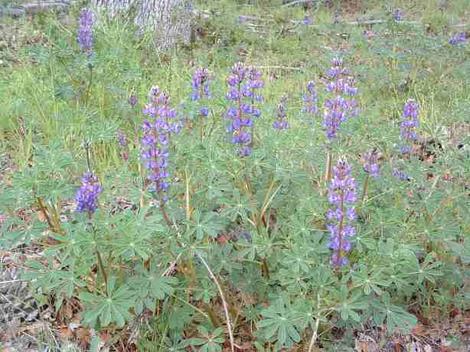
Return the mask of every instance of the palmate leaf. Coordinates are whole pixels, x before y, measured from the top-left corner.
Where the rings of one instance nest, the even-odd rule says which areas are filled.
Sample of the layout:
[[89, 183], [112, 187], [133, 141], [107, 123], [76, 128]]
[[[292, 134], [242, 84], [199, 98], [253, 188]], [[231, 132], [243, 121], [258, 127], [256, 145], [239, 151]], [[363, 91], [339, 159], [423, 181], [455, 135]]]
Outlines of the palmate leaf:
[[131, 287], [136, 291], [137, 300], [135, 303], [137, 313], [141, 313], [144, 307], [153, 311], [155, 308], [155, 300], [162, 300], [169, 295], [173, 294], [174, 290], [173, 286], [177, 284], [178, 280], [174, 277], [170, 277], [162, 276], [160, 272], [157, 271], [155, 266], [153, 263], [149, 271], [140, 266], [137, 270], [137, 275], [130, 280]]
[[386, 292], [382, 297], [381, 301], [376, 300], [372, 302], [372, 315], [375, 325], [382, 325], [384, 322], [391, 333], [398, 331], [404, 333], [409, 333], [413, 327], [417, 324], [417, 318], [413, 315], [409, 313], [401, 307], [391, 304], [390, 299], [390, 295]]
[[223, 218], [218, 213], [212, 212], [206, 212], [202, 213], [198, 211], [194, 211], [193, 219], [189, 225], [189, 234], [192, 235], [194, 234], [198, 240], [202, 240], [205, 236], [216, 237], [225, 227], [225, 222]]
[[133, 305], [135, 301], [135, 294], [125, 285], [114, 290], [114, 279], [110, 277], [110, 282], [108, 282], [108, 295], [93, 294], [87, 292], [83, 292], [80, 294], [80, 298], [86, 308], [83, 318], [85, 323], [92, 326], [96, 326], [98, 322], [101, 327], [107, 326], [111, 324], [115, 324], [119, 327], [123, 327], [125, 324], [131, 317], [129, 310]]
[[364, 266], [360, 270], [355, 271], [352, 275], [353, 285], [356, 287], [362, 287], [365, 295], [369, 295], [372, 291], [376, 293], [374, 294], [380, 295], [383, 293], [382, 288], [390, 285], [387, 279], [390, 275], [380, 268], [373, 270], [367, 270]]
[[211, 332], [204, 326], [200, 325], [198, 328], [199, 334], [203, 337], [199, 338], [192, 338], [186, 341], [188, 346], [197, 346], [197, 350], [203, 352], [218, 352], [222, 351], [222, 345], [221, 345], [224, 341], [223, 333], [223, 329], [220, 327]]
[[350, 319], [358, 323], [361, 319], [361, 314], [363, 310], [367, 309], [368, 305], [367, 297], [363, 296], [362, 291], [356, 290], [350, 295], [347, 287], [344, 285], [340, 287], [339, 296], [340, 301], [336, 309], [340, 315], [342, 320], [346, 321]]
[[284, 299], [280, 298], [269, 307], [261, 311], [261, 314], [263, 318], [257, 325], [265, 338], [269, 341], [276, 341], [279, 346], [283, 346], [290, 347], [295, 343], [300, 341], [300, 334], [296, 322], [298, 318], [291, 308], [289, 303], [286, 303]]
[[62, 298], [71, 298], [77, 288], [85, 287], [86, 283], [81, 278], [85, 273], [84, 268], [77, 265], [74, 259], [63, 260], [62, 266], [55, 268], [53, 263], [49, 262], [46, 264], [34, 260], [26, 262], [28, 269], [22, 276], [23, 279], [32, 281], [34, 286], [41, 287], [44, 292], [54, 294], [56, 298], [55, 305], [57, 310], [63, 302]]
[[166, 277], [151, 275], [149, 277], [150, 285], [150, 289], [149, 291], [151, 295], [157, 299], [164, 299], [168, 295], [172, 294], [174, 290], [172, 286], [178, 281], [175, 277]]

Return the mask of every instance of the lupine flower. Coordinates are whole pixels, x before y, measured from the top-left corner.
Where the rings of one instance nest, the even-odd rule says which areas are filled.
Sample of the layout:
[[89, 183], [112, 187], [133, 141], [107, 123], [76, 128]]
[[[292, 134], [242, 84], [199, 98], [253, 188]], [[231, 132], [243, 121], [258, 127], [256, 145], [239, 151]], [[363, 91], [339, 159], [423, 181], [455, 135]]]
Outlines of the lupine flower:
[[327, 92], [334, 94], [334, 97], [326, 99], [324, 103], [324, 118], [323, 125], [325, 129], [327, 137], [330, 140], [336, 138], [341, 123], [358, 114], [357, 101], [351, 97], [357, 94], [357, 90], [354, 79], [343, 65], [343, 61], [339, 58], [334, 58], [332, 61], [332, 66], [327, 70], [326, 74], [327, 80], [323, 82], [325, 83]]
[[118, 130], [116, 134], [117, 139], [120, 146], [123, 147], [127, 147], [127, 145], [128, 143], [126, 134], [121, 130]]
[[363, 167], [365, 171], [366, 172], [371, 176], [375, 178], [379, 177], [379, 173], [380, 169], [378, 161], [379, 161], [379, 153], [375, 149], [365, 153], [362, 158]]
[[403, 14], [401, 10], [399, 9], [395, 9], [395, 10], [392, 15], [393, 19], [396, 21], [401, 21], [403, 17]]
[[205, 97], [210, 99], [210, 87], [209, 89], [210, 78], [209, 71], [205, 68], [198, 68], [194, 73], [192, 79], [192, 86], [193, 90], [192, 95], [192, 100], [196, 101], [201, 99]]
[[312, 18], [309, 16], [305, 16], [303, 20], [302, 21], [303, 24], [309, 26], [307, 25], [311, 25], [313, 22]]
[[229, 107], [226, 114], [226, 118], [232, 120], [227, 131], [232, 133], [232, 142], [238, 146], [238, 154], [241, 156], [247, 156], [251, 154], [252, 144], [252, 133], [251, 129], [253, 125], [253, 117], [259, 117], [261, 113], [259, 109], [255, 106], [255, 102], [258, 102], [262, 100], [259, 90], [265, 85], [261, 78], [261, 73], [253, 67], [247, 67], [241, 63], [237, 63], [231, 68], [231, 73], [227, 80], [229, 90], [226, 97], [235, 104]]
[[467, 36], [465, 32], [461, 32], [453, 35], [449, 40], [449, 44], [454, 45], [458, 45], [466, 42], [467, 38]]
[[129, 105], [133, 108], [137, 105], [138, 101], [138, 99], [136, 95], [132, 94], [129, 98], [128, 101]]
[[93, 28], [93, 12], [89, 9], [85, 8], [80, 11], [78, 34], [77, 37], [77, 41], [82, 51], [88, 54], [91, 54], [93, 43], [92, 26]]
[[283, 95], [285, 96], [282, 96], [277, 108], [277, 118], [273, 123], [273, 128], [280, 130], [288, 129], [289, 127], [288, 120], [287, 122], [286, 116], [287, 118], [286, 110], [287, 96]]
[[332, 141], [336, 137], [342, 122], [346, 121], [347, 117], [346, 112], [348, 108], [348, 103], [344, 98], [340, 96], [336, 96], [335, 98], [325, 100], [325, 109], [323, 125], [325, 129], [327, 138]]
[[122, 150], [121, 151], [121, 156], [126, 162], [128, 159], [129, 155], [127, 147], [128, 146], [128, 142], [126, 134], [121, 130], [118, 130], [116, 136], [118, 143]]
[[82, 185], [78, 190], [75, 198], [77, 203], [76, 210], [78, 212], [88, 212], [90, 215], [95, 212], [98, 206], [98, 197], [102, 191], [102, 187], [99, 183], [98, 178], [90, 172], [86, 172], [83, 176], [81, 181]]
[[333, 177], [329, 185], [328, 192], [328, 199], [331, 206], [326, 215], [328, 221], [327, 228], [330, 234], [329, 248], [333, 250], [331, 264], [336, 267], [343, 266], [348, 263], [347, 253], [351, 250], [351, 244], [350, 239], [356, 232], [353, 223], [356, 218], [356, 214], [354, 205], [357, 200], [356, 183], [355, 179], [351, 176], [351, 168], [346, 161], [340, 160], [333, 169]]
[[402, 171], [396, 168], [393, 168], [392, 171], [392, 175], [396, 178], [402, 181], [408, 181], [410, 180], [409, 176]]
[[410, 144], [419, 139], [416, 129], [419, 125], [418, 115], [419, 113], [419, 105], [412, 99], [408, 99], [404, 106], [403, 110], [402, 121], [400, 125], [400, 131], [402, 139], [406, 144], [401, 147], [401, 152], [405, 154], [411, 152], [411, 148]]
[[[169, 104], [169, 97], [156, 86], [150, 90], [149, 97], [150, 102], [146, 104], [143, 113], [149, 117], [144, 120], [142, 127], [143, 132], [141, 156], [144, 162], [144, 166], [148, 170], [148, 174], [147, 178], [152, 182], [157, 193], [163, 193], [167, 191], [169, 185], [168, 180], [169, 175], [168, 168], [170, 134], [178, 132], [180, 127], [176, 120], [176, 110], [171, 108]], [[162, 196], [161, 201], [166, 201], [165, 196]]]
[[[209, 86], [211, 79], [209, 72], [206, 68], [198, 68], [194, 73], [192, 79], [192, 95], [191, 97], [193, 101], [197, 101], [205, 98], [208, 99], [211, 97], [210, 88]], [[209, 113], [209, 109], [203, 105], [199, 110], [199, 114], [202, 116], [207, 117]]]
[[303, 111], [307, 113], [312, 114], [314, 115], [318, 113], [317, 98], [317, 94], [314, 81], [309, 81], [307, 84], [307, 93], [303, 95], [303, 99], [304, 105]]
[[240, 15], [239, 17], [238, 15], [238, 22], [241, 24], [246, 23], [249, 19], [249, 17], [244, 15]]
[[375, 32], [374, 32], [370, 30], [364, 30], [363, 33], [364, 37], [368, 40], [369, 40], [376, 36]]

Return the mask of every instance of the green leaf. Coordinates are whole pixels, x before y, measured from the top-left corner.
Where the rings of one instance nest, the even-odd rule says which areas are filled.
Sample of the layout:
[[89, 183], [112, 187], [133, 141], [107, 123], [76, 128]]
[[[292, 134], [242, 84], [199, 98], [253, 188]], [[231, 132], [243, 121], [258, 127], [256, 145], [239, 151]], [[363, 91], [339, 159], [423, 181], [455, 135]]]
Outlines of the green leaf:
[[[109, 292], [109, 296], [92, 294], [87, 292], [81, 292], [80, 297], [86, 308], [84, 318], [85, 323], [94, 326], [99, 322], [102, 327], [107, 326], [111, 324], [115, 324], [119, 327], [124, 326], [126, 321], [128, 321], [131, 317], [129, 310], [133, 305], [135, 300], [134, 294], [126, 286], [122, 286], [113, 292]], [[108, 284], [108, 287], [112, 287], [113, 285]]]
[[173, 277], [164, 277], [157, 275], [152, 275], [147, 278], [150, 282], [150, 294], [157, 299], [164, 299], [167, 295], [171, 295], [174, 290], [172, 285], [176, 284], [178, 280]]
[[263, 319], [258, 322], [257, 326], [262, 332], [265, 338], [270, 341], [277, 341], [278, 345], [289, 347], [300, 341], [300, 335], [297, 327], [298, 319], [288, 303], [284, 302], [283, 299], [279, 299], [269, 307], [261, 311]]

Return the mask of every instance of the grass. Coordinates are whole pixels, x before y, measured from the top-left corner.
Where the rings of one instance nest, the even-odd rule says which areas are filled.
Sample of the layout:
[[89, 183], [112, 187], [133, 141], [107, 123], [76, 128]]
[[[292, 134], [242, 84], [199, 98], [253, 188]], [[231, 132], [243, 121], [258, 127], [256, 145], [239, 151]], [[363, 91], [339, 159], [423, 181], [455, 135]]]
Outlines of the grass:
[[[468, 140], [470, 104], [469, 45], [451, 46], [448, 41], [453, 32], [468, 31], [469, 1], [335, 1], [306, 10], [301, 6], [281, 6], [280, 1], [218, 1], [198, 3], [199, 14], [192, 44], [163, 53], [156, 50], [150, 33], [138, 37], [128, 22], [101, 18], [94, 30], [95, 41], [92, 72], [77, 48], [75, 19], [78, 7], [65, 17], [45, 13], [34, 18], [6, 19], [0, 28], [4, 38], [0, 41], [0, 97], [0, 154], [10, 161], [2, 179], [2, 212], [13, 219], [21, 208], [31, 209], [34, 217], [33, 195], [47, 199], [51, 207], [60, 208], [73, 197], [81, 175], [87, 166], [84, 142], [91, 142], [92, 167], [106, 188], [102, 203], [112, 204], [120, 196], [148, 204], [150, 196], [141, 193], [142, 176], [137, 143], [130, 148], [130, 162], [123, 164], [115, 133], [122, 129], [133, 140], [143, 119], [140, 109], [128, 106], [130, 94], [138, 95], [140, 108], [151, 86], [158, 85], [170, 95], [172, 103], [184, 116], [191, 116], [191, 75], [196, 67], [206, 66], [214, 75], [211, 119], [202, 127], [207, 137], [200, 142], [197, 136], [186, 132], [175, 138], [177, 148], [172, 158], [176, 187], [170, 207], [177, 222], [192, 221], [202, 211], [196, 202], [214, 190], [224, 201], [221, 212], [226, 211], [225, 223], [249, 226], [245, 215], [235, 216], [228, 212], [238, 202], [246, 202], [242, 177], [245, 169], [252, 173], [254, 190], [245, 213], [254, 214], [258, 205], [272, 215], [278, 229], [271, 235], [256, 237], [254, 263], [264, 258], [275, 268], [273, 283], [259, 286], [268, 291], [291, 275], [279, 263], [288, 249], [295, 252], [299, 238], [288, 230], [303, 232], [306, 225], [324, 236], [325, 186], [322, 177], [326, 160], [325, 141], [320, 115], [313, 119], [302, 113], [302, 93], [308, 80], [317, 81], [320, 103], [326, 98], [320, 80], [333, 57], [341, 55], [358, 81], [360, 114], [343, 125], [341, 141], [332, 147], [335, 158], [346, 157], [360, 173], [360, 155], [370, 148], [377, 148], [383, 155], [382, 179], [370, 186], [369, 197], [360, 209], [361, 224], [351, 261], [361, 263], [362, 253], [369, 252], [367, 261], [373, 269], [387, 250], [380, 247], [383, 240], [398, 257], [408, 250], [415, 253], [420, 266], [426, 270], [434, 263], [439, 263], [441, 272], [430, 271], [432, 276], [456, 275], [455, 282], [464, 282], [457, 288], [434, 277], [418, 288], [403, 289], [403, 296], [412, 301], [415, 308], [400, 303], [423, 321], [447, 317], [456, 306], [463, 312], [468, 308], [464, 301], [469, 259], [468, 248]], [[265, 81], [262, 117], [256, 122], [254, 158], [248, 163], [236, 158], [227, 141], [224, 116], [227, 105], [225, 80], [232, 64], [241, 61], [261, 68]], [[185, 290], [217, 294], [203, 266], [197, 276], [201, 287], [185, 287], [162, 303], [161, 309], [174, 309], [177, 316], [195, 315], [197, 321], [208, 317], [224, 326], [224, 314], [210, 309], [210, 302], [194, 301]], [[419, 131], [423, 138], [411, 163], [397, 157], [400, 118], [404, 102], [409, 98], [415, 98], [421, 107]], [[141, 331], [139, 345], [142, 350], [168, 350], [168, 340], [177, 341], [171, 334], [178, 322], [170, 314], [149, 322]], [[348, 323], [317, 324], [322, 345], [327, 351], [351, 345], [351, 335], [335, 336], [335, 329], [348, 329]], [[28, 222], [17, 220], [0, 242], [7, 249], [39, 238]], [[252, 304], [256, 316], [250, 323], [249, 312], [231, 313], [244, 321], [234, 323], [236, 331], [248, 330], [258, 337], [256, 350], [275, 348], [275, 342], [247, 328], [262, 317], [259, 306]], [[275, 133], [271, 128], [279, 99], [284, 93], [289, 97], [288, 118], [291, 128], [284, 133]], [[393, 168], [399, 166], [413, 179], [411, 185], [400, 184], [390, 176]], [[257, 292], [260, 305], [269, 303], [279, 291]], [[395, 22], [390, 15], [396, 7], [402, 9], [405, 17], [402, 22]], [[348, 22], [382, 19], [382, 23], [362, 26]], [[240, 296], [228, 294], [229, 306], [236, 307]], [[203, 332], [187, 327], [187, 336], [192, 338]], [[234, 278], [227, 274], [222, 285], [226, 290]], [[301, 24], [305, 15], [313, 18], [313, 25]], [[231, 198], [225, 195], [231, 187], [239, 190]], [[197, 246], [216, 242], [197, 238]], [[361, 187], [365, 177], [361, 174], [357, 177]], [[238, 16], [253, 16], [244, 22]], [[305, 239], [306, 247], [313, 246], [309, 239]], [[181, 266], [192, 265], [190, 259]]]

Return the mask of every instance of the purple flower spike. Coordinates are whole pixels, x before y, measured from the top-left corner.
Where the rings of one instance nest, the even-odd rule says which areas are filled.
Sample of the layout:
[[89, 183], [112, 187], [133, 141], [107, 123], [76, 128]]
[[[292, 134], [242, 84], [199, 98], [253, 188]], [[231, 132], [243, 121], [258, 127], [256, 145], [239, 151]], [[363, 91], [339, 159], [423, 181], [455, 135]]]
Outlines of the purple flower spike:
[[129, 98], [128, 101], [129, 105], [133, 108], [137, 105], [138, 101], [138, 99], [136, 95], [132, 94]]
[[288, 129], [289, 127], [289, 123], [288, 125], [286, 110], [287, 96], [283, 95], [285, 96], [282, 96], [277, 109], [277, 118], [274, 122], [273, 124], [273, 128], [280, 130]]
[[82, 183], [81, 187], [78, 190], [75, 198], [77, 203], [76, 210], [78, 212], [88, 212], [90, 216], [95, 212], [98, 206], [98, 197], [102, 191], [102, 187], [100, 185], [97, 177], [91, 173], [87, 171], [83, 176], [81, 181]]
[[259, 91], [264, 85], [260, 72], [253, 67], [248, 67], [241, 63], [237, 63], [231, 68], [231, 73], [227, 80], [228, 88], [227, 99], [233, 102], [233, 105], [228, 108], [225, 117], [231, 121], [228, 127], [228, 132], [232, 133], [232, 143], [238, 145], [238, 154], [243, 157], [250, 155], [252, 150], [252, 136], [253, 118], [259, 117], [261, 113], [256, 106], [256, 102], [260, 102], [263, 99]]
[[118, 142], [121, 147], [127, 147], [128, 143], [126, 134], [121, 130], [118, 130], [116, 135]]
[[210, 85], [211, 78], [209, 72], [206, 68], [198, 68], [194, 73], [192, 79], [192, 90], [193, 88], [192, 96], [192, 100], [196, 101], [204, 98], [211, 98], [209, 83]]
[[126, 135], [122, 130], [118, 130], [116, 136], [118, 143], [121, 148], [121, 156], [123, 160], [127, 161], [129, 157], [128, 146], [128, 140]]
[[461, 32], [453, 35], [449, 40], [449, 44], [456, 46], [460, 44], [462, 44], [466, 43], [467, 39], [467, 36], [465, 32]]
[[[178, 132], [180, 127], [176, 119], [177, 115], [176, 110], [170, 107], [170, 99], [159, 87], [155, 86], [150, 89], [149, 98], [150, 102], [146, 104], [143, 113], [149, 117], [143, 123], [142, 128], [143, 132], [141, 157], [148, 172], [147, 178], [152, 182], [157, 193], [161, 194], [166, 192], [169, 185], [168, 181], [169, 175], [168, 166], [169, 150], [169, 146], [171, 134]], [[160, 201], [165, 201], [166, 197], [162, 195]]]
[[325, 128], [327, 139], [331, 140], [335, 139], [339, 130], [340, 126], [343, 122], [347, 120], [348, 102], [344, 98], [340, 96], [336, 96], [335, 98], [325, 100], [325, 108], [323, 126]]
[[357, 234], [353, 225], [356, 218], [356, 214], [354, 205], [357, 200], [356, 182], [351, 173], [351, 168], [346, 161], [340, 160], [333, 169], [333, 177], [329, 185], [328, 192], [328, 199], [331, 206], [326, 215], [328, 221], [327, 228], [330, 233], [330, 237], [329, 248], [333, 250], [331, 264], [335, 267], [345, 266], [348, 263], [347, 254], [351, 249], [351, 245], [350, 238]]
[[78, 34], [77, 37], [77, 41], [82, 51], [90, 55], [92, 51], [93, 43], [92, 26], [93, 28], [93, 12], [89, 9], [85, 8], [80, 11]]
[[331, 63], [331, 67], [327, 70], [326, 74], [327, 80], [324, 81], [327, 92], [331, 93], [335, 96], [324, 101], [324, 118], [323, 125], [325, 129], [327, 138], [331, 140], [335, 139], [342, 123], [358, 114], [357, 101], [351, 97], [357, 94], [357, 89], [355, 86], [355, 81], [346, 68], [344, 68], [342, 59], [338, 58], [334, 58]]
[[[203, 99], [211, 99], [210, 87], [209, 86], [211, 81], [211, 77], [209, 71], [205, 68], [198, 68], [194, 73], [192, 79], [192, 92], [191, 99], [194, 101], [199, 101]], [[205, 106], [201, 106], [199, 109], [200, 116], [207, 117], [209, 113], [209, 109]]]
[[317, 94], [315, 84], [315, 82], [311, 81], [310, 80], [307, 84], [307, 93], [303, 95], [303, 99], [304, 105], [303, 111], [310, 114], [314, 115], [318, 113], [317, 98]]
[[303, 24], [307, 26], [313, 24], [313, 19], [309, 16], [304, 16], [304, 19], [302, 21]]
[[399, 180], [404, 181], [408, 181], [410, 180], [409, 176], [402, 171], [396, 168], [393, 168], [392, 173], [393, 176]]
[[393, 19], [396, 21], [401, 21], [403, 18], [403, 12], [399, 9], [395, 9], [395, 10], [392, 15]]
[[412, 99], [408, 99], [404, 106], [403, 110], [402, 121], [400, 125], [400, 132], [402, 141], [405, 143], [401, 148], [401, 152], [404, 154], [410, 153], [412, 148], [411, 146], [413, 142], [418, 140], [419, 137], [416, 131], [417, 127], [419, 127], [419, 122], [418, 118], [419, 110], [419, 105]]
[[371, 176], [375, 178], [379, 177], [380, 169], [378, 161], [379, 161], [379, 154], [376, 149], [369, 151], [364, 154], [362, 160], [364, 170]]

